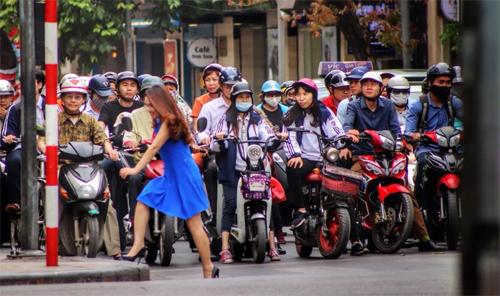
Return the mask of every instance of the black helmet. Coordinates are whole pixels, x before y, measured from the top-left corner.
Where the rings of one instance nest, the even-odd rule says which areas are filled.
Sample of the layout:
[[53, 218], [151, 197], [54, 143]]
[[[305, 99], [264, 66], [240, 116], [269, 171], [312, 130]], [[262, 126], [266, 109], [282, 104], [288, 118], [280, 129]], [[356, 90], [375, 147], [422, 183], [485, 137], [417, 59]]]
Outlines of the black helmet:
[[219, 73], [224, 69], [220, 64], [216, 63], [212, 63], [205, 67], [203, 71], [203, 79], [204, 81], [207, 75], [208, 77], [208, 72], [211, 71], [218, 71]]
[[436, 77], [441, 76], [446, 76], [453, 80], [454, 77], [455, 79], [455, 70], [448, 65], [448, 64], [440, 62], [432, 66], [431, 66], [427, 72], [427, 81], [432, 83]]
[[[338, 70], [334, 70], [334, 71], [338, 71], [330, 77], [330, 81], [329, 85], [326, 86], [334, 88], [342, 87], [346, 87], [345, 86], [349, 87], [349, 85], [348, 81], [345, 80], [346, 76], [344, 72]], [[331, 73], [330, 71], [329, 75]]]
[[134, 81], [139, 85], [139, 81], [137, 76], [134, 72], [130, 71], [122, 71], [124, 72], [120, 72], [117, 76], [116, 83], [118, 89], [118, 87], [121, 81], [128, 79], [136, 80]]
[[220, 84], [224, 83], [229, 84], [235, 84], [242, 81], [242, 76], [238, 69], [233, 67], [225, 67], [220, 71], [219, 76], [219, 80]]
[[238, 83], [234, 84], [231, 90], [231, 94], [230, 97], [231, 101], [235, 101], [235, 100], [237, 96], [238, 95], [242, 93], [249, 93], [252, 97], [253, 93], [248, 83], [244, 82], [236, 82]]
[[328, 88], [330, 86], [332, 77], [336, 74], [342, 72], [341, 70], [332, 70], [325, 76], [324, 81], [325, 88], [326, 87]]
[[156, 85], [159, 86], [163, 87], [164, 84], [162, 79], [159, 77], [150, 75], [150, 76], [147, 77], [142, 81], [139, 94], [142, 97], [144, 97], [145, 91], [152, 87]]
[[102, 75], [107, 78], [110, 82], [116, 82], [117, 78], [117, 73], [110, 71], [111, 72], [107, 72]]
[[293, 83], [294, 85], [295, 81], [286, 81], [281, 84], [281, 90], [283, 94], [286, 94], [289, 90], [293, 89]]
[[92, 91], [96, 93], [100, 96], [102, 97], [106, 97], [114, 95], [114, 92], [110, 89], [110, 84], [107, 78], [101, 75], [95, 75], [90, 79], [88, 87], [88, 90]]
[[146, 79], [148, 77], [149, 77], [153, 76], [149, 74], [143, 74], [139, 76], [138, 77], [138, 87], [141, 88], [141, 86], [145, 78]]
[[429, 93], [430, 89], [427, 82], [427, 78], [425, 78], [422, 82], [421, 88], [421, 92], [424, 94], [425, 94]]

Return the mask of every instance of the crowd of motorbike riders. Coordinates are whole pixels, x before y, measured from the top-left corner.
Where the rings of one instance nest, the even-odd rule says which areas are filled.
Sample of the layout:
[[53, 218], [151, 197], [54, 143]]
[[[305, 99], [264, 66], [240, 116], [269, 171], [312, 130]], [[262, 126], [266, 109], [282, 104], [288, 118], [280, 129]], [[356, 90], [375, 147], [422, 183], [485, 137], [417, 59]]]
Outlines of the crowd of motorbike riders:
[[[253, 91], [237, 69], [213, 63], [204, 68], [202, 76], [206, 93], [195, 99], [192, 108], [181, 97], [178, 79], [170, 75], [158, 77], [145, 74], [138, 76], [129, 70], [119, 73], [109, 72], [91, 77], [80, 77], [74, 74], [67, 74], [60, 81], [58, 95], [60, 133], [65, 133], [68, 137], [60, 139], [62, 145], [73, 140], [100, 142], [109, 156], [101, 164], [105, 171], [111, 188], [112, 205], [108, 209], [104, 238], [107, 254], [119, 261], [126, 244], [126, 231], [122, 222], [127, 214], [133, 222], [136, 199], [144, 185], [144, 171], [125, 180], [119, 178], [119, 171], [123, 164], [118, 158], [117, 147], [137, 147], [140, 141], [153, 138], [152, 119], [147, 106], [143, 102], [143, 92], [155, 85], [163, 85], [172, 96], [191, 127], [195, 140], [192, 146], [192, 154], [204, 179], [207, 194], [213, 215], [222, 215], [222, 253], [213, 255], [220, 257], [221, 263], [233, 263], [233, 255], [230, 251], [229, 233], [236, 209], [236, 184], [223, 184], [225, 203], [222, 213], [217, 213], [217, 186], [221, 175], [237, 174], [243, 165], [237, 158], [235, 167], [229, 168], [223, 163], [216, 162], [216, 154], [203, 147], [213, 147], [218, 138], [231, 134], [244, 140], [272, 133], [279, 134], [286, 157], [287, 180], [289, 187], [286, 193], [287, 202], [273, 206], [272, 230], [269, 234], [271, 246], [267, 254], [272, 261], [280, 261], [280, 255], [274, 242], [286, 243], [281, 216], [283, 209], [292, 211], [290, 226], [292, 230], [301, 228], [308, 219], [302, 191], [303, 178], [311, 173], [321, 159], [318, 136], [291, 132], [287, 128], [301, 126], [330, 138], [345, 137], [352, 141], [352, 145], [341, 150], [339, 166], [361, 172], [358, 156], [371, 153], [372, 146], [359, 142], [360, 133], [366, 130], [389, 130], [395, 138], [404, 134], [417, 141], [424, 132], [455, 124], [449, 117], [462, 117], [462, 102], [451, 91], [453, 82], [459, 80], [455, 69], [444, 63], [439, 63], [429, 68], [421, 89], [428, 104], [426, 118], [422, 118], [423, 106], [420, 99], [409, 105], [410, 83], [404, 77], [386, 73], [378, 74], [363, 67], [357, 67], [346, 73], [334, 69], [323, 79], [330, 94], [327, 98], [318, 98], [318, 86], [309, 78], [280, 83], [272, 80], [264, 82], [258, 95]], [[17, 140], [21, 135], [21, 100], [13, 101], [14, 89], [9, 81], [0, 79], [0, 104], [1, 150], [6, 150], [5, 169], [2, 173], [2, 210], [8, 213], [18, 213], [21, 206], [21, 141]], [[419, 240], [418, 251], [443, 251], [430, 239], [419, 206], [433, 193], [423, 192], [421, 183], [431, 181], [422, 179], [422, 171], [427, 161], [425, 155], [437, 149], [435, 145], [422, 143], [418, 145], [408, 143], [406, 152], [415, 154], [417, 160], [415, 190], [411, 194], [415, 208], [412, 236]], [[36, 98], [22, 98], [36, 101], [36, 125], [43, 128], [45, 99], [42, 93], [46, 77], [42, 71], [36, 71]], [[369, 252], [363, 240], [359, 240], [352, 207], [349, 211], [351, 218], [351, 255], [358, 256]], [[133, 131], [113, 137], [113, 126], [124, 112], [132, 113]], [[83, 131], [76, 126], [79, 119], [100, 130], [93, 135], [79, 135]], [[248, 114], [249, 120], [235, 119], [229, 112], [235, 108], [239, 113]], [[44, 136], [38, 136], [37, 143], [40, 153], [45, 153]], [[203, 117], [207, 124], [205, 130], [197, 130], [197, 121]], [[141, 153], [135, 153], [132, 164], [140, 159]]]

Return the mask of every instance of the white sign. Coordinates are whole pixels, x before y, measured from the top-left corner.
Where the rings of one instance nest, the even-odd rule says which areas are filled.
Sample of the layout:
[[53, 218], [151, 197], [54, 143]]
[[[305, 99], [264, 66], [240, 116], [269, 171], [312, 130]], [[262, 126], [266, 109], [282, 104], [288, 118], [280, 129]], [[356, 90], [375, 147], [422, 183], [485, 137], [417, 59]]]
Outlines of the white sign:
[[216, 46], [209, 40], [204, 38], [200, 38], [191, 42], [188, 46], [188, 59], [192, 65], [196, 67], [203, 68], [212, 63], [216, 60]]

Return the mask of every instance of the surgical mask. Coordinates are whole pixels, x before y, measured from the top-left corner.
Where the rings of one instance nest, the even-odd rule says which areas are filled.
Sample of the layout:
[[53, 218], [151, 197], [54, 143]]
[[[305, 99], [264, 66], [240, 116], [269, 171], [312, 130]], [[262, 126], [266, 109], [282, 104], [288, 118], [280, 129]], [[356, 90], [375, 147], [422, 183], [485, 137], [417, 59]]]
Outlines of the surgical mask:
[[252, 102], [236, 102], [235, 105], [236, 109], [240, 112], [244, 113], [248, 112], [253, 105]]
[[264, 99], [266, 104], [273, 108], [277, 107], [279, 102], [281, 101], [281, 97], [279, 96], [265, 96], [265, 98]]
[[390, 94], [390, 98], [395, 105], [399, 107], [403, 107], [407, 105], [409, 94], [408, 92], [404, 91], [399, 91], [393, 90]]
[[296, 100], [289, 98], [288, 97], [286, 101], [289, 106], [291, 106], [295, 105], [296, 101]]
[[94, 97], [92, 100], [93, 104], [98, 108], [101, 109], [108, 100], [107, 98]]
[[177, 98], [177, 91], [170, 91], [171, 96], [175, 99]]
[[451, 91], [451, 87], [444, 86], [440, 87], [442, 86], [431, 85], [430, 90], [436, 97], [443, 99], [445, 99], [449, 97]]

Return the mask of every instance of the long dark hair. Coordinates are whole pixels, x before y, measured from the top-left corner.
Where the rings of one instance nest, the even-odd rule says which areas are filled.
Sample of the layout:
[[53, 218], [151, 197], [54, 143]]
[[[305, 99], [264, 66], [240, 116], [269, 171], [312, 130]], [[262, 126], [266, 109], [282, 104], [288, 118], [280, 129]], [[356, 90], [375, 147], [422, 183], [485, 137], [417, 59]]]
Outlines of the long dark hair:
[[[161, 122], [166, 121], [169, 132], [169, 137], [175, 142], [181, 139], [184, 143], [189, 144], [193, 141], [190, 133], [189, 128], [184, 116], [178, 107], [175, 99], [173, 99], [169, 92], [166, 91], [164, 87], [156, 85], [146, 91], [145, 96], [147, 96], [150, 101], [153, 108], [159, 113]], [[152, 124], [155, 124], [154, 119]]]
[[[313, 117], [313, 122], [312, 120], [311, 124], [314, 128], [320, 125], [320, 109], [317, 97], [317, 91], [313, 88], [303, 84], [301, 84], [295, 87], [295, 90], [297, 93], [299, 88], [303, 88], [304, 92], [309, 92], [313, 94], [313, 98], [311, 106], [308, 109], [311, 113]], [[305, 109], [302, 109], [298, 103], [295, 103], [288, 111], [284, 116], [283, 120], [284, 126], [289, 126], [296, 121], [296, 120], [305, 116]]]
[[[237, 119], [240, 112], [235, 106], [235, 101], [233, 101], [231, 105], [226, 112], [226, 116], [229, 120], [230, 124], [235, 135], [239, 135], [238, 123]], [[258, 121], [257, 121], [255, 116], [250, 116], [250, 113], [252, 112], [256, 112], [254, 111], [254, 107], [253, 105], [247, 115], [248, 116], [249, 116], [250, 124], [258, 124]], [[228, 129], [228, 133], [230, 132]]]

